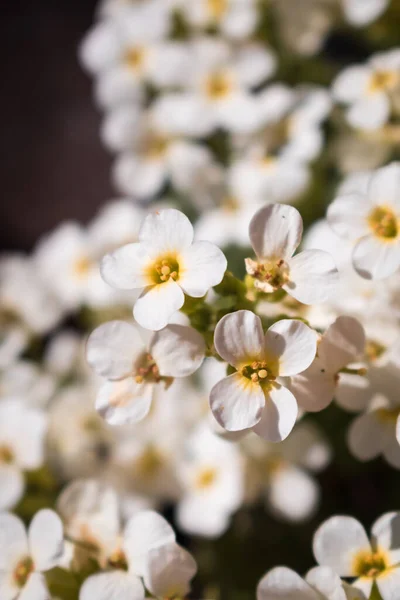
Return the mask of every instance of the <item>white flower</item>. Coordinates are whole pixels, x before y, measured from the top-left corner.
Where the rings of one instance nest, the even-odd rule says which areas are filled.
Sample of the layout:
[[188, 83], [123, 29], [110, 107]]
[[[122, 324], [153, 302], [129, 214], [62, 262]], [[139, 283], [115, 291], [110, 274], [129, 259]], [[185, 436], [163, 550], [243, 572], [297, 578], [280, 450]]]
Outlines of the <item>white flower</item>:
[[324, 567], [317, 567], [313, 569], [307, 574], [305, 580], [294, 571], [286, 567], [276, 567], [266, 573], [259, 583], [257, 589], [257, 600], [346, 600], [347, 596], [345, 592], [344, 585], [339, 576], [334, 573], [331, 569]]
[[[341, 316], [325, 332], [318, 344], [317, 355], [311, 366], [307, 370], [293, 378], [290, 388], [296, 397], [300, 406], [304, 409], [311, 412], [319, 411], [327, 407], [336, 393], [340, 393], [341, 370], [360, 359], [365, 349], [365, 331], [359, 322], [351, 317]], [[351, 379], [360, 377], [356, 373], [346, 380], [346, 385], [351, 387]], [[352, 391], [346, 390], [349, 395]]]
[[151, 550], [161, 549], [175, 544], [175, 535], [173, 530], [162, 516], [152, 511], [144, 511], [136, 514], [127, 523], [122, 534], [114, 540], [114, 547], [110, 547], [106, 565], [109, 571], [91, 576], [85, 581], [80, 591], [80, 600], [110, 600], [119, 599], [142, 600], [145, 596], [143, 583], [141, 578], [147, 573], [147, 563], [148, 555]]
[[251, 428], [260, 436], [270, 441], [277, 442], [287, 437], [295, 424], [298, 410], [296, 400], [281, 378], [294, 375], [305, 370], [314, 359], [316, 351], [316, 333], [303, 323], [295, 320], [282, 320], [272, 325], [264, 335], [260, 318], [248, 310], [241, 310], [224, 316], [216, 326], [214, 338], [215, 347], [220, 356], [235, 368], [236, 372], [222, 380], [213, 387], [210, 396], [211, 409], [218, 422], [229, 431], [236, 431]]
[[400, 265], [400, 163], [393, 163], [378, 170], [370, 177], [367, 193], [348, 193], [335, 199], [329, 208], [327, 216], [329, 224], [338, 235], [355, 243], [352, 255], [353, 265], [359, 275], [367, 279], [382, 279], [396, 272]]
[[242, 39], [251, 35], [256, 27], [257, 21], [257, 8], [255, 0], [198, 0], [195, 2], [188, 2], [180, 0], [177, 4], [182, 11], [185, 17], [192, 27], [206, 29], [210, 27], [217, 27], [222, 35], [235, 39]]
[[391, 103], [394, 97], [400, 90], [400, 49], [395, 49], [387, 52], [374, 55], [365, 66], [352, 66], [345, 69], [336, 79], [333, 84], [333, 94], [335, 99], [349, 106], [347, 113], [347, 120], [355, 128], [370, 130], [381, 128], [388, 121], [392, 110]]
[[315, 533], [313, 547], [315, 558], [320, 565], [330, 567], [341, 577], [355, 578], [352, 585], [363, 593], [368, 600], [374, 581], [383, 600], [396, 600], [400, 584], [400, 569], [398, 568], [400, 551], [399, 525], [400, 519], [399, 513], [392, 512], [381, 516], [372, 527], [371, 542], [362, 526], [355, 518], [343, 516], [335, 516], [323, 523]]
[[151, 336], [146, 345], [142, 338], [138, 327], [122, 321], [112, 321], [99, 326], [89, 337], [87, 348], [87, 360], [96, 372], [107, 380], [100, 388], [96, 402], [96, 408], [110, 424], [120, 424], [142, 420], [149, 412], [155, 386], [160, 384], [169, 385], [173, 377], [185, 377], [195, 372], [204, 358], [205, 344], [202, 336], [192, 328], [179, 325], [170, 325]]
[[190, 590], [190, 581], [197, 572], [197, 566], [195, 561], [189, 552], [177, 544], [170, 544], [160, 548], [156, 548], [149, 551], [147, 559], [146, 570], [144, 574], [144, 580], [146, 587], [153, 595], [162, 600], [171, 600], [186, 597]]
[[0, 587], [2, 600], [48, 600], [49, 595], [43, 573], [58, 565], [64, 551], [63, 538], [63, 527], [60, 519], [53, 511], [45, 509], [38, 512], [33, 519], [27, 533], [21, 520], [12, 514], [6, 513], [0, 514]]
[[35, 470], [42, 466], [44, 458], [44, 441], [47, 425], [46, 415], [41, 411], [28, 407], [20, 399], [1, 399], [0, 408], [0, 510], [12, 508], [23, 496], [25, 485], [23, 471]]
[[390, 0], [342, 0], [344, 13], [347, 21], [353, 25], [362, 27], [376, 20], [386, 9]]
[[338, 272], [331, 256], [327, 253], [320, 250], [306, 250], [292, 257], [301, 240], [303, 226], [300, 214], [294, 207], [276, 204], [271, 204], [261, 209], [255, 214], [250, 223], [249, 230], [250, 239], [254, 250], [257, 256], [256, 260], [246, 258], [246, 270], [255, 280], [256, 287], [268, 294], [282, 288], [297, 300], [305, 304], [321, 303], [327, 300], [335, 290], [338, 278]]
[[193, 243], [193, 227], [185, 215], [174, 209], [168, 209], [147, 215], [140, 229], [139, 243], [127, 245], [104, 257], [101, 266], [101, 272], [105, 281], [118, 289], [133, 289], [142, 290], [140, 295], [134, 306], [133, 313], [136, 321], [145, 328], [159, 330], [166, 326], [171, 316], [183, 306], [185, 294], [194, 297], [202, 297], [212, 287], [221, 282], [228, 262], [220, 249], [209, 242], [201, 241]]
[[220, 536], [228, 527], [231, 515], [242, 503], [244, 491], [244, 467], [241, 455], [236, 445], [224, 440], [211, 431], [207, 421], [199, 424], [190, 437], [183, 451], [183, 457], [178, 464], [178, 473], [183, 490], [183, 494], [177, 509], [177, 519], [182, 529], [189, 533], [212, 538]]

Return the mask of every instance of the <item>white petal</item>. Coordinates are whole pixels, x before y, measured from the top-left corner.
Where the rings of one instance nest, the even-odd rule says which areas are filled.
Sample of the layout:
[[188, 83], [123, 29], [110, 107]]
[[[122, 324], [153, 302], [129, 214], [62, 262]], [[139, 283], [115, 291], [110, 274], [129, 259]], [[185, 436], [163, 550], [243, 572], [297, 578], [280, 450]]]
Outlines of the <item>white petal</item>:
[[99, 23], [94, 26], [85, 37], [79, 48], [79, 57], [81, 62], [86, 69], [93, 73], [97, 73], [109, 68], [118, 59], [121, 49], [121, 45], [118, 36], [118, 30], [112, 21], [108, 20]]
[[290, 258], [300, 243], [303, 229], [303, 223], [299, 212], [292, 206], [276, 204], [271, 204], [262, 208], [255, 214], [250, 223], [249, 232], [251, 243], [256, 254], [259, 258], [284, 259]]
[[46, 571], [52, 568], [58, 564], [64, 551], [63, 526], [61, 520], [54, 511], [48, 509], [44, 509], [36, 513], [29, 527], [28, 536], [30, 551], [36, 570], [41, 571]]
[[298, 409], [296, 400], [292, 393], [284, 386], [274, 383], [270, 390], [265, 395], [265, 406], [262, 412], [261, 420], [253, 427], [253, 431], [258, 435], [264, 439], [271, 442], [280, 442], [286, 438], [292, 430], [297, 419]]
[[29, 578], [18, 597], [18, 600], [49, 600], [50, 596], [49, 591], [47, 587], [45, 578], [39, 573], [32, 573]]
[[142, 158], [138, 155], [129, 153], [125, 153], [118, 156], [113, 165], [112, 172], [112, 178], [117, 189], [123, 194], [134, 198], [141, 201], [149, 201], [161, 190], [165, 183], [168, 175], [166, 168], [165, 158], [150, 159]]
[[185, 597], [190, 590], [190, 582], [196, 573], [197, 569], [196, 562], [189, 552], [177, 544], [169, 544], [167, 545], [150, 551], [148, 556], [144, 581], [147, 589], [156, 596], [164, 598]]
[[171, 318], [184, 304], [184, 293], [176, 282], [171, 279], [167, 282], [149, 287], [144, 290], [134, 305], [133, 313], [134, 317], [138, 324], [147, 329], [157, 331], [165, 327]]
[[396, 272], [400, 266], [400, 244], [397, 239], [393, 242], [387, 242], [379, 240], [371, 235], [367, 235], [359, 240], [353, 251], [353, 266], [360, 276], [366, 279], [382, 279], [388, 277]]
[[0, 597], [4, 600], [15, 600], [19, 593], [20, 589], [15, 583], [11, 572], [5, 571], [0, 571]]
[[248, 87], [256, 86], [268, 77], [270, 77], [275, 70], [276, 66], [276, 60], [274, 55], [262, 45], [254, 44], [247, 44], [239, 50], [236, 59], [235, 66], [235, 70], [241, 85]]
[[347, 19], [352, 25], [359, 26], [364, 26], [372, 22], [385, 10], [388, 5], [388, 0], [342, 0], [344, 12]]
[[194, 297], [200, 297], [206, 294], [209, 289], [221, 282], [227, 267], [227, 261], [222, 251], [215, 245], [206, 241], [198, 241], [181, 253], [183, 268], [179, 275], [179, 284], [187, 295]]
[[290, 388], [301, 408], [309, 412], [318, 412], [326, 408], [332, 400], [335, 393], [336, 384], [335, 383], [334, 375], [325, 365], [330, 363], [323, 363], [317, 356], [311, 366], [300, 374], [292, 378]]
[[137, 384], [131, 377], [123, 380], [114, 382], [105, 382], [100, 388], [96, 400], [96, 410], [106, 421], [112, 425], [118, 425], [138, 422], [145, 418], [150, 409], [153, 395], [153, 385], [149, 384]]
[[92, 576], [85, 580], [80, 591], [79, 600], [142, 600], [145, 596], [143, 586], [140, 579], [136, 575], [120, 570], [110, 572], [97, 574]]
[[375, 171], [371, 176], [368, 186], [368, 196], [371, 203], [375, 205], [384, 205], [382, 206], [392, 205], [397, 211], [400, 207], [400, 163], [394, 162], [389, 165]]
[[0, 571], [11, 571], [13, 566], [19, 560], [29, 555], [28, 544], [25, 528], [23, 522], [15, 516], [9, 513], [0, 513]]
[[0, 464], [0, 511], [2, 511], [13, 508], [22, 497], [25, 489], [25, 481], [22, 473], [15, 465]]
[[367, 218], [368, 213], [372, 208], [366, 197], [358, 193], [353, 193], [341, 196], [335, 199], [333, 203], [328, 207], [327, 218], [329, 224], [338, 236], [351, 240], [355, 240], [368, 233]]
[[315, 357], [317, 348], [317, 337], [316, 332], [302, 322], [294, 319], [283, 319], [272, 325], [265, 334], [265, 349], [268, 357], [279, 360], [279, 366], [278, 368], [280, 376], [292, 376], [302, 372], [311, 364]]
[[381, 575], [377, 577], [376, 582], [378, 589], [382, 599], [387, 600], [397, 600], [399, 595], [400, 583], [400, 568], [394, 568], [396, 569], [389, 570], [385, 572]]
[[205, 354], [205, 344], [203, 336], [191, 327], [180, 325], [170, 325], [156, 333], [152, 339], [150, 347], [150, 352], [159, 368], [161, 375], [175, 377], [185, 377], [194, 373], [200, 366], [203, 361]]
[[146, 217], [140, 229], [139, 236], [140, 241], [146, 249], [150, 256], [155, 256], [164, 253], [186, 250], [192, 244], [193, 238], [193, 228], [188, 218], [181, 212], [175, 209], [164, 209], [150, 214]]
[[146, 350], [138, 329], [134, 326], [123, 321], [119, 321], [115, 320], [102, 324], [93, 331], [88, 340], [86, 350], [87, 359], [92, 368], [100, 375], [108, 379], [115, 380], [126, 377], [132, 373], [133, 366], [137, 357]]
[[264, 336], [260, 318], [250, 311], [246, 310], [240, 310], [224, 316], [218, 323], [215, 329], [214, 342], [218, 354], [226, 361], [234, 366], [251, 363], [252, 360], [260, 358], [263, 354]]
[[160, 515], [153, 511], [142, 511], [130, 519], [126, 526], [124, 534], [124, 550], [130, 563], [136, 574], [143, 575], [146, 571], [146, 566], [149, 552], [154, 549], [162, 548], [164, 546], [175, 543], [175, 534], [172, 528], [166, 520]]
[[334, 261], [330, 254], [321, 250], [305, 250], [292, 258], [288, 261], [289, 269], [289, 282], [283, 286], [288, 293], [299, 301], [305, 304], [316, 304], [328, 301], [335, 295], [339, 279], [339, 274]]
[[350, 363], [354, 362], [362, 356], [365, 346], [365, 335], [364, 328], [357, 319], [351, 317], [341, 316], [329, 327], [323, 336], [318, 346], [318, 355], [323, 362], [327, 365], [331, 373], [336, 373], [341, 369]]
[[210, 395], [210, 406], [215, 418], [222, 427], [229, 431], [238, 431], [252, 427], [260, 420], [265, 404], [265, 399], [264, 394], [259, 384], [251, 381], [238, 373], [234, 373], [228, 377], [224, 378], [212, 388]]
[[319, 596], [297, 573], [286, 567], [276, 567], [267, 573], [260, 581], [257, 588], [257, 600], [319, 600]]
[[146, 276], [145, 278], [144, 270], [149, 261], [149, 257], [147, 256], [143, 247], [137, 242], [132, 244], [128, 244], [107, 255], [102, 259], [100, 269], [102, 277], [106, 283], [117, 289], [121, 289], [125, 290], [145, 287], [148, 283]]
[[242, 91], [238, 91], [233, 93], [214, 107], [218, 124], [219, 125], [234, 134], [243, 135], [252, 133], [260, 127], [261, 123], [261, 119], [257, 101], [254, 95]]
[[230, 521], [230, 511], [212, 502], [211, 506], [205, 504], [203, 497], [193, 496], [187, 496], [182, 499], [178, 505], [177, 515], [177, 521], [181, 529], [187, 533], [192, 535], [206, 537], [210, 539], [218, 538], [228, 529]]
[[[374, 581], [373, 578], [361, 577], [356, 580], [352, 584], [350, 595], [350, 600], [354, 600], [352, 599], [359, 600], [360, 598], [360, 592], [362, 593], [361, 600], [369, 600], [371, 592]], [[357, 592], [353, 591], [357, 589]]]
[[396, 564], [400, 562], [400, 512], [389, 512], [391, 513], [386, 513], [379, 518], [374, 524], [371, 531], [372, 535], [372, 542], [375, 547], [379, 547], [389, 551], [391, 560], [391, 564]]
[[339, 377], [339, 381], [336, 389], [335, 400], [338, 405], [348, 411], [353, 412], [359, 412], [366, 409], [373, 393], [370, 382], [368, 377], [362, 377], [345, 373], [341, 373]]
[[315, 567], [309, 571], [306, 576], [306, 581], [320, 593], [321, 593], [326, 600], [346, 600], [346, 595], [343, 588], [343, 583], [339, 576], [334, 571], [328, 567]]
[[385, 439], [387, 432], [380, 420], [375, 410], [374, 412], [362, 414], [353, 420], [348, 431], [348, 444], [351, 452], [359, 461], [367, 461], [373, 459], [382, 452], [385, 445]]
[[374, 130], [379, 128], [387, 122], [390, 114], [390, 103], [386, 95], [380, 93], [380, 94], [371, 95], [360, 100], [353, 105], [349, 110], [347, 114], [347, 118], [350, 124], [354, 127], [367, 130]]
[[346, 103], [351, 103], [356, 101], [363, 97], [364, 90], [367, 88], [371, 75], [371, 69], [364, 66], [352, 66], [341, 72], [334, 82], [332, 91], [334, 96], [338, 101]]
[[310, 517], [315, 511], [318, 505], [320, 494], [318, 485], [313, 477], [301, 469], [289, 465], [283, 467], [272, 473], [268, 493], [268, 499], [273, 508], [274, 513], [290, 521], [301, 521]]
[[343, 577], [355, 576], [353, 562], [356, 554], [361, 551], [369, 551], [371, 547], [365, 531], [362, 525], [355, 519], [351, 517], [341, 516], [336, 516], [327, 520], [319, 527], [314, 536], [313, 547], [314, 555], [318, 563], [323, 566], [329, 566], [339, 575]]

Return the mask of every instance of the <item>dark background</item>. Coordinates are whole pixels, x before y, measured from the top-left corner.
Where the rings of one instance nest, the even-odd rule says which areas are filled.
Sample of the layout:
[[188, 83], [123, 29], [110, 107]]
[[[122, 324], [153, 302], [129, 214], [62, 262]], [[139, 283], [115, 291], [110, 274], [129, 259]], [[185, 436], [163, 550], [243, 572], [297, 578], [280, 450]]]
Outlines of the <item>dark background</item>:
[[30, 250], [40, 235], [50, 230], [62, 220], [75, 217], [87, 222], [98, 207], [113, 195], [109, 180], [110, 158], [100, 143], [98, 135], [100, 116], [93, 104], [90, 78], [82, 71], [77, 58], [78, 44], [93, 22], [96, 0], [15, 0], [4, 4], [0, 12], [0, 62], [1, 82], [0, 105], [0, 157], [1, 200], [0, 205], [0, 247], [4, 249], [17, 249]]

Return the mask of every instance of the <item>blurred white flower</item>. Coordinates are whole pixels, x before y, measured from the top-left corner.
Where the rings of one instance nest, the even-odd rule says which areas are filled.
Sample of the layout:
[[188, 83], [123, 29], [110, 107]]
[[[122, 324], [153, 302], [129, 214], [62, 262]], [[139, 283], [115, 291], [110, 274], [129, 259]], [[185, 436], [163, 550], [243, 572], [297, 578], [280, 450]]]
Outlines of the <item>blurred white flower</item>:
[[170, 325], [151, 336], [147, 343], [143, 340], [139, 328], [122, 321], [111, 321], [98, 327], [90, 336], [87, 345], [87, 360], [99, 375], [108, 380], [100, 386], [96, 402], [96, 409], [110, 424], [123, 424], [142, 420], [149, 413], [155, 386], [160, 384], [168, 386], [174, 377], [185, 377], [195, 372], [202, 363], [205, 352], [205, 344], [202, 336], [192, 328], [179, 325]]
[[341, 577], [354, 578], [352, 585], [363, 594], [362, 598], [369, 599], [374, 582], [383, 600], [395, 600], [400, 583], [399, 554], [400, 549], [399, 528], [400, 513], [392, 512], [380, 517], [372, 527], [370, 540], [361, 524], [355, 518], [343, 516], [336, 516], [329, 519], [322, 524], [315, 533], [313, 547], [315, 558], [320, 565], [330, 567]]
[[45, 509], [38, 512], [33, 519], [27, 533], [22, 521], [14, 515], [7, 513], [0, 513], [0, 553], [1, 575], [0, 581], [2, 600], [47, 600], [49, 593], [43, 573], [58, 565], [64, 551], [63, 538], [63, 527], [60, 519], [53, 511]]
[[16, 398], [3, 398], [0, 403], [0, 510], [12, 508], [22, 497], [25, 489], [24, 472], [37, 469], [43, 465], [45, 449], [45, 437], [47, 426], [47, 417], [45, 413], [36, 409], [26, 406], [23, 401]]
[[193, 227], [185, 215], [176, 209], [166, 209], [148, 215], [143, 222], [139, 234], [139, 243], [127, 245], [104, 257], [101, 266], [101, 272], [105, 281], [117, 289], [133, 289], [140, 290], [141, 294], [134, 305], [133, 313], [136, 321], [143, 327], [153, 330], [159, 330], [166, 326], [171, 318], [184, 304], [185, 294], [192, 297], [202, 297], [212, 287], [221, 282], [227, 265], [226, 258], [218, 247], [206, 241], [193, 242]]
[[217, 28], [220, 34], [236, 40], [241, 40], [250, 36], [253, 32], [257, 24], [258, 13], [256, 0], [198, 0], [195, 2], [187, 2], [184, 0], [177, 0], [176, 4], [183, 13], [184, 17], [192, 27], [205, 30], [210, 27]]
[[339, 236], [349, 240], [355, 244], [352, 254], [353, 265], [359, 275], [367, 279], [382, 279], [389, 276], [397, 271], [400, 265], [400, 164], [395, 162], [378, 170], [370, 177], [366, 193], [347, 193], [335, 199], [328, 209], [327, 217], [330, 225]]
[[300, 321], [284, 319], [271, 326], [264, 335], [261, 319], [250, 311], [241, 310], [227, 315], [220, 320], [215, 329], [214, 341], [217, 352], [236, 370], [233, 374], [223, 379], [212, 388], [210, 396], [210, 406], [217, 421], [228, 431], [236, 431], [252, 428], [259, 435], [269, 441], [278, 442], [286, 438], [294, 426], [298, 411], [296, 399], [286, 386], [283, 378], [292, 376], [305, 370], [313, 361], [316, 351], [316, 333]]
[[390, 0], [342, 0], [343, 8], [345, 16], [348, 22], [353, 25], [362, 27], [376, 20], [386, 9], [389, 4]]
[[190, 592], [190, 582], [197, 571], [197, 567], [196, 562], [189, 552], [177, 544], [171, 544], [159, 548], [155, 548], [149, 551], [147, 561], [146, 569], [144, 575], [144, 581], [147, 589], [157, 598], [161, 600], [173, 600], [177, 598], [185, 597]]
[[299, 301], [305, 304], [312, 304], [324, 302], [335, 292], [338, 278], [338, 272], [330, 254], [320, 250], [306, 250], [293, 256], [301, 241], [303, 225], [299, 212], [293, 207], [285, 205], [272, 204], [260, 209], [252, 218], [249, 228], [249, 233], [252, 246], [257, 256], [256, 260], [246, 258], [246, 272], [253, 277], [255, 286], [265, 293], [271, 293], [277, 290], [282, 289]]

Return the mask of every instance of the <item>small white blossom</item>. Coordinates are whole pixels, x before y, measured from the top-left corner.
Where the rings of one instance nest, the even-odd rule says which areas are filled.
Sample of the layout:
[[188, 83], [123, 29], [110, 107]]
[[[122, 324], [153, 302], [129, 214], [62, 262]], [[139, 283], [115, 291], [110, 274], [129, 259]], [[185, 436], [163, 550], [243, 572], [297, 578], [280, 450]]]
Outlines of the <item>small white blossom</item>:
[[242, 310], [224, 316], [216, 326], [214, 340], [216, 351], [236, 370], [233, 374], [223, 379], [212, 388], [210, 396], [210, 406], [217, 421], [228, 431], [236, 431], [252, 428], [258, 435], [272, 442], [281, 441], [287, 437], [295, 424], [298, 411], [296, 399], [285, 385], [284, 377], [292, 376], [305, 370], [313, 361], [316, 351], [316, 333], [300, 321], [285, 319], [273, 324], [264, 335], [260, 318], [250, 311]]
[[134, 306], [133, 313], [136, 321], [146, 329], [159, 330], [166, 326], [170, 319], [184, 304], [185, 294], [194, 297], [202, 297], [212, 287], [221, 282], [227, 265], [226, 258], [218, 247], [206, 241], [193, 242], [193, 227], [185, 215], [176, 209], [166, 209], [148, 215], [143, 222], [139, 234], [139, 243], [127, 245], [104, 257], [101, 266], [102, 275], [106, 282], [118, 289], [135, 289], [142, 292]]

